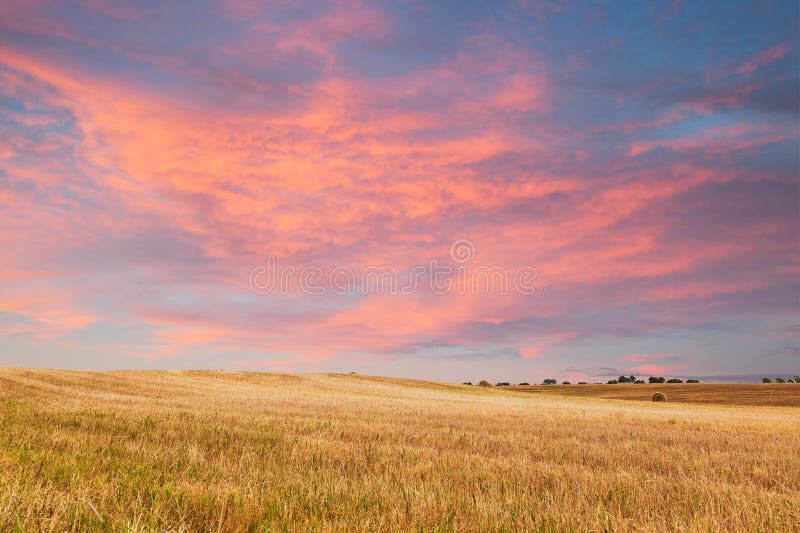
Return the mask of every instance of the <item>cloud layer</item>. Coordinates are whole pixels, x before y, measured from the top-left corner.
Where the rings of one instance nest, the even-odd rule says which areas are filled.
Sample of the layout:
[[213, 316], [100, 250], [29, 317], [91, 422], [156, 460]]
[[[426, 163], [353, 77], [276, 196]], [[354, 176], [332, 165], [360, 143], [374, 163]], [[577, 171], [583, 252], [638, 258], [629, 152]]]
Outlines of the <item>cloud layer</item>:
[[[0, 364], [107, 367], [149, 366], [359, 371], [451, 379], [540, 379], [546, 375], [595, 376], [597, 368], [643, 373], [742, 374], [796, 370], [798, 290], [798, 8], [794, 2], [669, 4], [584, 9], [566, 2], [490, 5], [320, 3], [303, 5], [220, 2], [129, 4], [89, 0], [73, 5], [32, 1], [0, 6], [0, 281]], [[248, 287], [248, 273], [272, 254], [281, 265], [333, 267], [388, 266], [403, 274], [434, 259], [448, 263], [450, 242], [465, 237], [476, 245], [470, 267], [536, 268], [537, 294], [364, 294], [309, 296], [295, 286], [285, 294], [255, 295]]]

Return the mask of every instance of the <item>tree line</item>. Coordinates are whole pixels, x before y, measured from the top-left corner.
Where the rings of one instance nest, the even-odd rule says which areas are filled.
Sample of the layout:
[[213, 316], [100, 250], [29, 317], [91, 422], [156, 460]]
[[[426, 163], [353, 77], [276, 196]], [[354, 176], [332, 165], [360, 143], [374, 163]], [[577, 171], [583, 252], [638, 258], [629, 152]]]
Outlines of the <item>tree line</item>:
[[[646, 381], [640, 379], [633, 375], [627, 376], [622, 375], [615, 379], [608, 380], [605, 384], [639, 384], [682, 383], [693, 384], [700, 383], [699, 379], [693, 378], [683, 380], [679, 378], [668, 378], [657, 376], [649, 376]], [[790, 378], [777, 377], [773, 379], [766, 377], [762, 378], [762, 383], [796, 383], [800, 384], [800, 376], [795, 376]], [[554, 378], [547, 378], [542, 381], [542, 385], [554, 385], [559, 382]], [[498, 382], [494, 386], [511, 386], [511, 382]], [[485, 386], [492, 386], [488, 381], [482, 381], [478, 385]], [[529, 382], [520, 382], [516, 386], [528, 386]], [[572, 383], [568, 381], [562, 381], [561, 385], [571, 385]], [[589, 384], [586, 382], [578, 382], [579, 386]], [[472, 382], [464, 382], [465, 385], [472, 385]]]
[[779, 377], [774, 378], [774, 381], [767, 377], [762, 377], [762, 383], [800, 383], [800, 376], [796, 376], [789, 378], [787, 377], [786, 379]]

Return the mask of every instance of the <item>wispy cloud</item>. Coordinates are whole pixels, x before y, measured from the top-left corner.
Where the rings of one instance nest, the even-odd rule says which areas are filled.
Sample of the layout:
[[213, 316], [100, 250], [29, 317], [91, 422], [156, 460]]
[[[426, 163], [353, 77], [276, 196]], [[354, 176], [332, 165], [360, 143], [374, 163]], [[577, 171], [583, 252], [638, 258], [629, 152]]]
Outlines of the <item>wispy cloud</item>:
[[[759, 333], [791, 321], [797, 299], [797, 70], [782, 68], [796, 52], [795, 7], [768, 17], [675, 9], [664, 15], [681, 40], [620, 32], [620, 39], [584, 29], [602, 25], [624, 29], [650, 24], [652, 13], [589, 13], [560, 3], [512, 7], [490, 18], [480, 6], [462, 5], [458, 17], [436, 3], [412, 8], [342, 4], [296, 6], [222, 2], [194, 9], [148, 2], [124, 6], [109, 1], [57, 4], [7, 3], [0, 10], [0, 243], [6, 253], [0, 268], [0, 333], [21, 353], [55, 357], [67, 344], [100, 353], [152, 358], [154, 364], [203, 355], [205, 364], [297, 368], [324, 367], [354, 357], [413, 362], [427, 355], [442, 361], [512, 362], [553, 371], [568, 364], [587, 375], [706, 370], [705, 342], [732, 350], [730, 368], [751, 371], [757, 353], [777, 353], [788, 341]], [[450, 242], [465, 235], [477, 244], [474, 265], [534, 266], [544, 294], [361, 295], [310, 297], [293, 285], [289, 294], [258, 297], [248, 290], [248, 272], [270, 253], [287, 266], [387, 265], [404, 273], [432, 259], [447, 260]], [[751, 354], [739, 353], [738, 329], [752, 333]], [[751, 21], [732, 45], [730, 26], [741, 27], [739, 16]], [[692, 29], [700, 19], [706, 27], [702, 39]], [[665, 350], [688, 355], [677, 362]], [[664, 338], [676, 345], [652, 348]], [[21, 355], [4, 363], [25, 364]], [[789, 364], [784, 353], [773, 364]]]
[[741, 65], [737, 70], [738, 73], [743, 74], [749, 74], [755, 71], [762, 66], [768, 65], [784, 57], [790, 50], [788, 43], [783, 43], [772, 47], [757, 54]]

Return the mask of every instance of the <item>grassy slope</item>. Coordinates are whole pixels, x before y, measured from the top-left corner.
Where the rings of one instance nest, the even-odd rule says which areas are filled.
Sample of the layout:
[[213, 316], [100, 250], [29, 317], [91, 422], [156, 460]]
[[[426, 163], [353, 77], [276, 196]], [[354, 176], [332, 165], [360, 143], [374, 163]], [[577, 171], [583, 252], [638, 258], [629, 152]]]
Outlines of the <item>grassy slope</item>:
[[0, 369], [0, 530], [129, 529], [185, 530], [352, 529], [385, 530], [587, 529], [602, 530], [789, 530], [800, 528], [800, 409], [642, 403], [576, 398], [358, 376], [302, 376], [223, 372], [82, 372]]
[[665, 393], [669, 401], [739, 405], [800, 407], [800, 384], [789, 383], [785, 384], [776, 384], [651, 384], [551, 385], [513, 386], [509, 389], [531, 393], [540, 393], [612, 399], [650, 401], [655, 392]]

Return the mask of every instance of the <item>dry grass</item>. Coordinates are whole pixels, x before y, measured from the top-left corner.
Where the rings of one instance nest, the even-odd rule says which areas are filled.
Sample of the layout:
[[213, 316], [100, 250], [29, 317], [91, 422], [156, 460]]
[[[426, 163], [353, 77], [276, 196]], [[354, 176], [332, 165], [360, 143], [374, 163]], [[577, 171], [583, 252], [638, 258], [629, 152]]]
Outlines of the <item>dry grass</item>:
[[513, 530], [788, 531], [800, 529], [800, 409], [738, 407], [589, 399], [356, 376], [319, 375], [303, 376], [225, 372], [82, 372], [0, 369], [0, 530], [303, 530]]
[[565, 396], [573, 396], [628, 400], [650, 401], [654, 392], [663, 392], [667, 397], [667, 401], [674, 402], [709, 403], [716, 404], [765, 406], [800, 407], [800, 384], [791, 383], [781, 384], [666, 384], [611, 384], [514, 386], [509, 388], [520, 392], [555, 394]]

